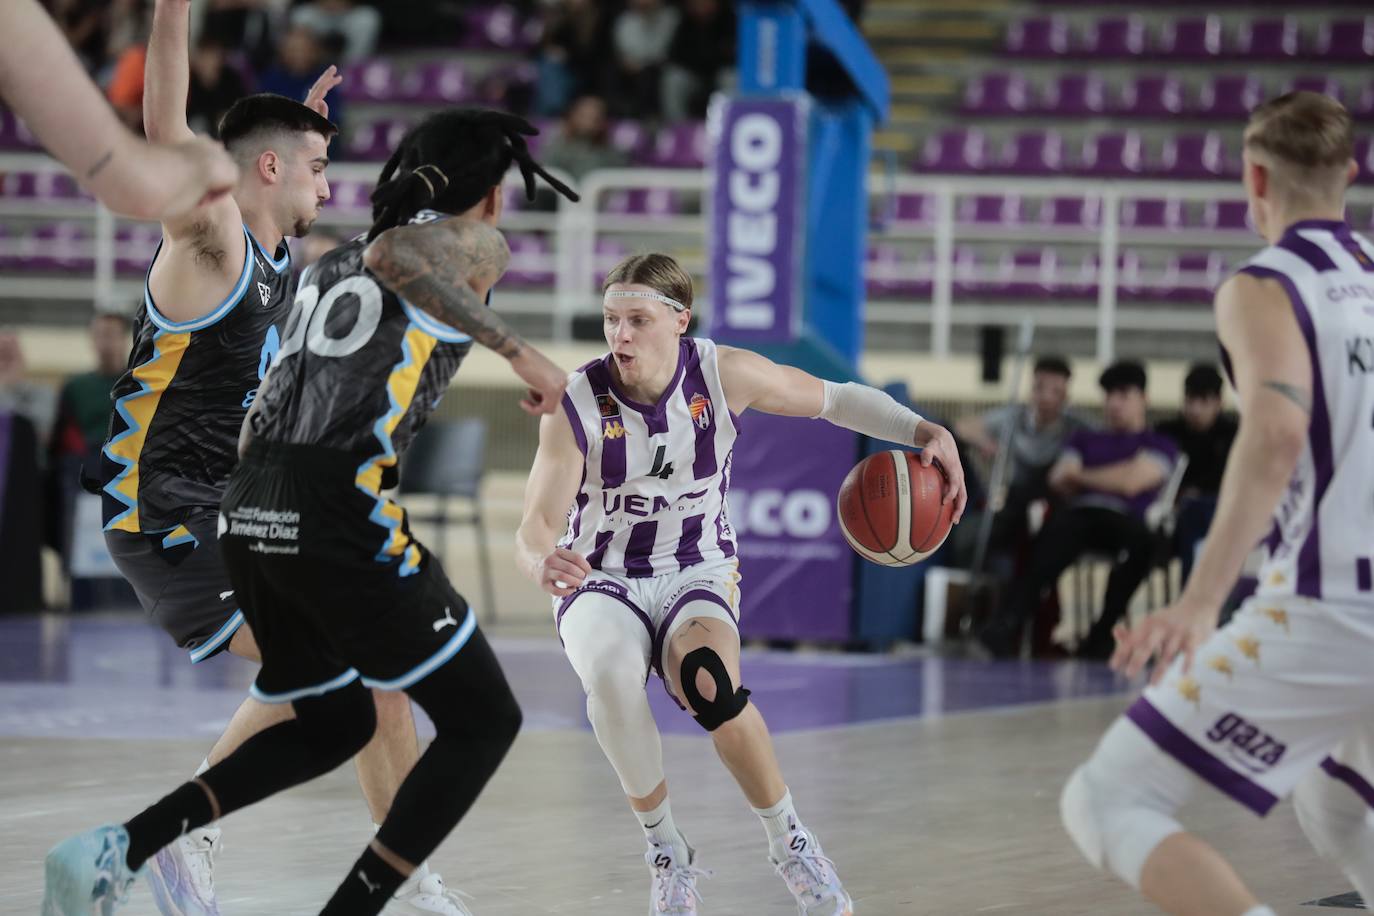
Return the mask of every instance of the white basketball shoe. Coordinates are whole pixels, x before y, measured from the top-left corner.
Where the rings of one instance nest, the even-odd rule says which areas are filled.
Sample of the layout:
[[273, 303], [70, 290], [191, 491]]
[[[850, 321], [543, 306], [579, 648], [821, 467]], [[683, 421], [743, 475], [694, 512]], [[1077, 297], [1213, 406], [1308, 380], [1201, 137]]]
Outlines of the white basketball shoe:
[[662, 916], [667, 913], [676, 916], [698, 916], [698, 906], [703, 899], [697, 888], [697, 879], [711, 877], [712, 873], [693, 864], [695, 852], [689, 850], [689, 862], [679, 862], [671, 846], [651, 844], [645, 855], [645, 860], [651, 871], [652, 877], [649, 916]]
[[852, 900], [842, 886], [836, 872], [835, 864], [825, 855], [815, 838], [795, 826], [786, 838], [785, 857], [770, 856], [770, 861], [795, 898], [800, 916], [852, 916], [854, 909]]
[[431, 871], [419, 879], [405, 882], [383, 909], [381, 916], [474, 916], [464, 901], [468, 895], [445, 885], [440, 875]]
[[221, 830], [213, 827], [203, 827], [189, 831], [162, 849], [147, 863], [146, 876], [158, 911], [164, 916], [220, 916], [214, 889], [214, 861], [221, 848]]

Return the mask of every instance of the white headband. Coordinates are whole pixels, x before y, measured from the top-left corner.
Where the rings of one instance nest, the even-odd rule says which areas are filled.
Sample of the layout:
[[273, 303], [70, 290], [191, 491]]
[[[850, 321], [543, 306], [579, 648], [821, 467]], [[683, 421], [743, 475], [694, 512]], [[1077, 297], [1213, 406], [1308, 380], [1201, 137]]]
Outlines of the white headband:
[[604, 292], [604, 299], [619, 298], [641, 298], [659, 301], [666, 304], [678, 312], [684, 311], [688, 308], [682, 303], [672, 298], [657, 292], [645, 292], [626, 290], [617, 290]]

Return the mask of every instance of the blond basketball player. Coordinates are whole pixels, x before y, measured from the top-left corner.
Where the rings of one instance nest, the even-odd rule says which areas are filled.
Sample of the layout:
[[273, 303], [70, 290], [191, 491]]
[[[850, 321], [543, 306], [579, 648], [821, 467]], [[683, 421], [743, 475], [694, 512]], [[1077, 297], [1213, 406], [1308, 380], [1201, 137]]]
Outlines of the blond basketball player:
[[[1087, 859], [1110, 870], [1167, 912], [1187, 916], [1272, 916], [1215, 849], [1183, 830], [1174, 815], [1200, 783], [1209, 784], [1262, 816], [1291, 791], [1302, 827], [1319, 853], [1339, 864], [1367, 901], [1374, 900], [1374, 787], [1374, 576], [1374, 246], [1343, 222], [1343, 192], [1356, 173], [1350, 117], [1337, 101], [1302, 91], [1280, 97], [1255, 109], [1244, 137], [1244, 180], [1254, 224], [1269, 243], [1216, 293], [1217, 324], [1227, 366], [1240, 399], [1242, 421], [1224, 476], [1218, 509], [1194, 571], [1180, 600], [1130, 630], [1119, 626], [1113, 665], [1133, 675], [1156, 658], [1153, 684], [1106, 733], [1092, 757], [1071, 776], [1060, 802], [1065, 826]], [[1218, 613], [1250, 550], [1263, 537], [1267, 555], [1257, 592], [1219, 632]]]
[[951, 434], [870, 387], [826, 382], [753, 353], [687, 337], [693, 285], [681, 266], [664, 254], [628, 258], [609, 274], [604, 289], [605, 336], [611, 352], [571, 375], [561, 411], [543, 419], [517, 542], [518, 562], [525, 573], [555, 598], [556, 627], [586, 692], [589, 719], [647, 836], [652, 914], [697, 914], [698, 855], [678, 829], [670, 809], [659, 735], [644, 691], [651, 668], [706, 731], [767, 831], [771, 861], [805, 914], [850, 915], [853, 904], [818, 842], [797, 817], [763, 718], [742, 685], [740, 670], [738, 561], [726, 504], [732, 450], [745, 408], [798, 417], [817, 417], [870, 436], [923, 448], [922, 463], [938, 458], [949, 472], [944, 501], [953, 502], [956, 521], [966, 501], [962, 473]]

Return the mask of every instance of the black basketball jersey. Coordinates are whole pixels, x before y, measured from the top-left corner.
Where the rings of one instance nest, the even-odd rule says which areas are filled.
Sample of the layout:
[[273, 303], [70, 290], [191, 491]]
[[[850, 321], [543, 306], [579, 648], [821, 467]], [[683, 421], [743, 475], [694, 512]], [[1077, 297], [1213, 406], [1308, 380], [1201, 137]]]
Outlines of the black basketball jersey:
[[[399, 565], [403, 575], [414, 571], [420, 557], [408, 534], [403, 510], [380, 494], [384, 472], [392, 467], [443, 396], [471, 345], [471, 338], [441, 322], [383, 287], [362, 264], [366, 239], [360, 236], [326, 254], [303, 275], [271, 377], [264, 387], [253, 423], [253, 437], [270, 443], [319, 446], [359, 457], [353, 485], [367, 500], [342, 499], [340, 506], [357, 506], [358, 539], [375, 541], [377, 562]], [[439, 214], [426, 210], [415, 221], [439, 218]]]
[[105, 529], [147, 533], [173, 529], [198, 508], [217, 507], [237, 458], [237, 442], [242, 421], [279, 347], [282, 326], [288, 314], [292, 282], [289, 252], [284, 242], [273, 257], [266, 252], [245, 226], [246, 253], [239, 280], [227, 298], [207, 315], [191, 321], [172, 322], [155, 306], [145, 278], [143, 303], [136, 317], [133, 347], [126, 372], [113, 389], [114, 405], [109, 435], [102, 450], [101, 475]]

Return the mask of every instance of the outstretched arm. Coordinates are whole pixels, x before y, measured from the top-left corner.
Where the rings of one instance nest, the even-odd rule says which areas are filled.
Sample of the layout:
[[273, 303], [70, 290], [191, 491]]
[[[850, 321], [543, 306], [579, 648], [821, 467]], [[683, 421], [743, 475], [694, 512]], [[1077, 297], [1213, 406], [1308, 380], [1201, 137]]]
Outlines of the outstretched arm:
[[585, 558], [573, 551], [556, 547], [557, 540], [566, 529], [568, 511], [576, 495], [583, 458], [577, 445], [566, 414], [560, 409], [540, 420], [539, 445], [526, 487], [523, 517], [516, 536], [517, 565], [523, 573], [550, 594], [561, 597], [572, 593], [592, 570]]
[[840, 385], [822, 380], [794, 367], [780, 365], [749, 350], [719, 347], [721, 377], [731, 409], [738, 413], [749, 407], [771, 414], [825, 419], [834, 424], [879, 439], [922, 448], [921, 463], [928, 466], [938, 459], [947, 479], [943, 501], [955, 503], [953, 521], [959, 521], [967, 499], [962, 468], [953, 436], [943, 427], [924, 419], [879, 390], [853, 383]]
[[190, 82], [189, 67], [189, 20], [190, 0], [156, 0], [154, 8], [146, 62], [143, 101], [145, 134], [151, 142], [177, 142], [192, 139], [194, 135], [187, 123], [186, 110]]
[[496, 313], [488, 309], [476, 289], [490, 289], [505, 271], [511, 253], [503, 235], [489, 224], [475, 219], [454, 218], [432, 222], [392, 227], [370, 242], [363, 255], [364, 265], [393, 292], [450, 327], [457, 329], [507, 359], [516, 373], [530, 386], [530, 395], [521, 405], [527, 412], [547, 414], [557, 409], [566, 383], [566, 374], [513, 331]]
[[220, 145], [207, 139], [191, 139], [174, 146], [149, 145], [135, 137], [118, 119], [90, 80], [52, 20], [34, 0], [11, 0], [0, 5], [0, 34], [23, 37], [6, 43], [0, 55], [0, 94], [46, 148], [69, 169], [78, 180], [114, 212], [140, 219], [165, 219], [228, 193], [237, 181], [237, 167]]

